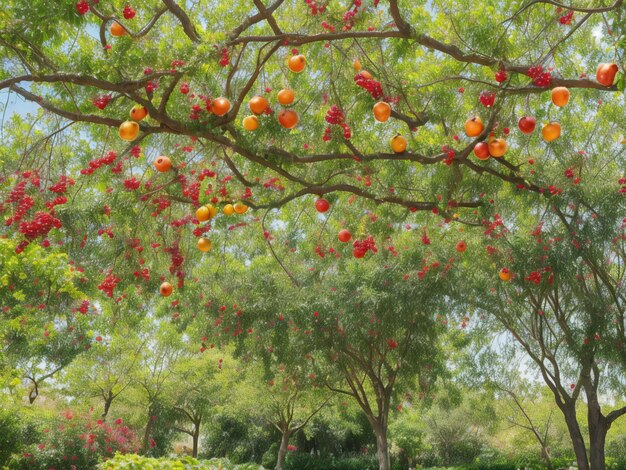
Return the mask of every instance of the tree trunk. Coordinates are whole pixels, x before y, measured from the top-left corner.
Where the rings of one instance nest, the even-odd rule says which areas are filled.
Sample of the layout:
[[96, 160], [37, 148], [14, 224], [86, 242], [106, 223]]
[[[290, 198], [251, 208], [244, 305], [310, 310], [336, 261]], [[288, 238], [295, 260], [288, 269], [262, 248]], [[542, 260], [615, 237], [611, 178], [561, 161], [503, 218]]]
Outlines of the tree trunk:
[[192, 436], [193, 442], [192, 457], [197, 458], [198, 454], [199, 432], [200, 434], [200, 421], [199, 421], [195, 423], [194, 424], [194, 432]]
[[386, 423], [376, 423], [373, 427], [374, 432], [376, 437], [377, 455], [379, 463], [379, 470], [390, 470], [391, 466], [388, 446], [387, 435], [387, 427]]
[[143, 438], [143, 452], [146, 453], [150, 450], [150, 443], [149, 441], [152, 428], [154, 422], [152, 419], [154, 409], [151, 405], [148, 410], [148, 419], [145, 430]]
[[280, 448], [279, 449], [276, 467], [276, 470], [282, 470], [288, 449], [289, 441], [291, 432], [287, 431], [283, 431]]
[[576, 417], [575, 402], [570, 403], [562, 406], [561, 411], [563, 412], [564, 416], [572, 443], [576, 458], [578, 470], [590, 470], [587, 455], [586, 445], [582, 436], [578, 422]]
[[596, 397], [588, 401], [588, 420], [589, 434], [590, 450], [589, 455], [590, 465], [592, 470], [605, 470], [605, 441], [609, 426], [606, 419], [602, 414]]
[[107, 416], [111, 406], [112, 404], [113, 398], [110, 393], [109, 396], [106, 400], [105, 399], [103, 414], [102, 413], [102, 418], [106, 419]]

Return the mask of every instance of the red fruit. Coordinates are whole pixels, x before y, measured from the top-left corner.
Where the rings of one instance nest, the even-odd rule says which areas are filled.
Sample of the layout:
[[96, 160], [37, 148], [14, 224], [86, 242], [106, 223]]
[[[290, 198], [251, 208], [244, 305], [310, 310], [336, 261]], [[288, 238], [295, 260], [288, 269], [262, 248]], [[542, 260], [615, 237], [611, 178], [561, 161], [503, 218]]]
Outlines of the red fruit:
[[76, 4], [76, 9], [79, 14], [82, 15], [86, 14], [89, 10], [90, 9], [89, 5], [86, 0], [79, 0]]
[[460, 253], [462, 253], [466, 251], [467, 247], [466, 243], [463, 241], [459, 241], [456, 246], [456, 250]]
[[490, 155], [488, 147], [488, 144], [485, 142], [479, 142], [474, 148], [474, 153], [477, 158], [481, 160], [485, 160], [489, 159]]
[[596, 76], [597, 81], [604, 86], [609, 87], [613, 85], [614, 80], [615, 76], [618, 71], [618, 66], [614, 63], [600, 63], [597, 69]]
[[356, 258], [362, 258], [365, 256], [366, 252], [365, 250], [359, 249], [358, 248], [353, 250], [353, 256]]
[[189, 93], [189, 85], [187, 82], [183, 82], [180, 86], [180, 92], [185, 95]]
[[499, 70], [495, 75], [495, 80], [499, 83], [506, 81], [507, 77], [507, 72], [504, 70]]
[[518, 120], [518, 127], [522, 133], [527, 134], [531, 134], [535, 130], [536, 124], [536, 119], [531, 116], [524, 116]]
[[348, 230], [344, 229], [338, 233], [338, 237], [339, 241], [345, 243], [350, 241], [352, 237], [351, 233]]
[[479, 96], [480, 101], [485, 107], [489, 108], [494, 105], [495, 99], [495, 93], [490, 91], [483, 91]]
[[123, 15], [125, 19], [129, 20], [134, 18], [136, 14], [135, 10], [129, 5], [127, 4], [124, 9], [123, 11]]
[[315, 203], [315, 207], [318, 212], [323, 213], [327, 212], [329, 210], [330, 206], [329, 202], [326, 199], [322, 198], [318, 198]]

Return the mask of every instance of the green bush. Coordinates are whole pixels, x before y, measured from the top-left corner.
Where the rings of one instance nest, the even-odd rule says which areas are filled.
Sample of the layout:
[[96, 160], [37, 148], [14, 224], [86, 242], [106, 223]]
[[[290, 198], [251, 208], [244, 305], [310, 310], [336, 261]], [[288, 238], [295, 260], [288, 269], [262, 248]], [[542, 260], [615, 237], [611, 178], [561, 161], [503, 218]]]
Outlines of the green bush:
[[353, 456], [336, 458], [332, 457], [320, 457], [306, 453], [296, 453], [288, 453], [284, 467], [285, 470], [376, 470], [379, 468], [377, 460], [375, 456], [358, 455]]
[[12, 454], [20, 453], [24, 449], [30, 445], [38, 441], [40, 434], [34, 422], [30, 419], [28, 414], [24, 413], [19, 414], [14, 410], [7, 409], [2, 411], [0, 408], [0, 467], [7, 464]]
[[222, 459], [198, 460], [190, 457], [178, 458], [174, 459], [170, 458], [153, 458], [145, 457], [134, 454], [116, 454], [114, 458], [103, 463], [98, 467], [102, 470], [116, 470], [120, 469], [129, 470], [232, 470], [260, 470], [263, 468], [256, 464], [231, 464], [228, 459]]

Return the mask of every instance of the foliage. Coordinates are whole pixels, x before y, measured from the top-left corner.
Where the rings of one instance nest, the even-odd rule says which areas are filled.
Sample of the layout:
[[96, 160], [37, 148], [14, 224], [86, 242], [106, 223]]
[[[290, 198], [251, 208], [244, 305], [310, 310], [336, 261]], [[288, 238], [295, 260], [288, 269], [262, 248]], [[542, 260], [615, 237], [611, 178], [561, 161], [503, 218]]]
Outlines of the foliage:
[[185, 457], [180, 459], [164, 458], [157, 459], [130, 454], [122, 455], [117, 453], [113, 458], [98, 466], [103, 470], [132, 469], [159, 470], [179, 469], [210, 470], [261, 470], [262, 467], [252, 464], [231, 464], [228, 459], [219, 459], [199, 460], [189, 457]]

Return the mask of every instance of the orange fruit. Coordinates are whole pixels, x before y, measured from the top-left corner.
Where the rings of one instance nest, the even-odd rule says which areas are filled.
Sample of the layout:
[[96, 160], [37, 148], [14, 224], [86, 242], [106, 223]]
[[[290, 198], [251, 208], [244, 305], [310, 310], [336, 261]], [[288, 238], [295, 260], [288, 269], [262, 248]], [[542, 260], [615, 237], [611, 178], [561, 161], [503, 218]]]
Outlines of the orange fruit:
[[570, 98], [570, 94], [569, 90], [565, 87], [554, 87], [551, 92], [551, 97], [552, 101], [556, 106], [563, 107], [567, 104]]
[[211, 108], [212, 112], [218, 116], [222, 116], [226, 114], [230, 109], [231, 105], [228, 99], [223, 97], [219, 97], [212, 101]]
[[391, 106], [386, 102], [382, 101], [376, 103], [373, 108], [374, 117], [377, 122], [386, 122], [391, 115]]
[[268, 101], [264, 97], [260, 96], [254, 96], [249, 103], [249, 107], [251, 111], [255, 114], [262, 114], [266, 110], [269, 105]]
[[198, 249], [203, 252], [207, 252], [211, 250], [212, 248], [212, 243], [209, 239], [203, 238], [199, 238], [197, 244]]
[[126, 141], [132, 141], [136, 139], [139, 133], [139, 126], [137, 122], [131, 121], [124, 121], [119, 128], [119, 134], [120, 138]]
[[160, 156], [154, 161], [154, 165], [157, 171], [162, 172], [166, 172], [170, 170], [172, 166], [171, 161], [168, 157], [164, 156]]
[[479, 135], [483, 132], [484, 128], [483, 122], [480, 117], [475, 116], [466, 120], [464, 126], [466, 135], [469, 137], [475, 137]]
[[298, 116], [296, 112], [292, 110], [282, 110], [278, 116], [278, 120], [281, 125], [282, 126], [287, 129], [293, 129], [297, 125], [298, 121]]
[[400, 134], [395, 135], [390, 141], [390, 143], [392, 150], [396, 153], [404, 153], [407, 147], [407, 140]]
[[125, 35], [126, 31], [122, 25], [116, 21], [112, 21], [114, 22], [111, 24], [110, 31], [111, 35], [115, 37], [119, 37]]
[[295, 94], [292, 90], [288, 89], [283, 89], [277, 94], [277, 98], [280, 104], [285, 105], [289, 105], [293, 102], [295, 98]]
[[242, 121], [243, 128], [249, 131], [253, 131], [257, 129], [259, 126], [259, 121], [257, 117], [253, 115], [252, 115], [245, 117]]
[[363, 71], [360, 71], [361, 76], [365, 79], [372, 79], [373, 77], [371, 73], [365, 70], [361, 70]]
[[553, 121], [548, 124], [544, 125], [542, 129], [542, 137], [546, 142], [550, 142], [555, 140], [560, 137], [561, 131], [561, 127], [559, 123]]
[[306, 59], [304, 55], [300, 54], [298, 55], [294, 55], [289, 58], [288, 66], [291, 71], [295, 73], [299, 73], [303, 71], [306, 65]]
[[362, 65], [359, 59], [355, 59], [353, 62], [353, 67], [354, 71], [358, 73], [361, 70], [362, 66]]
[[503, 281], [507, 282], [508, 281], [511, 279], [511, 274], [508, 268], [502, 268], [499, 272], [498, 274], [500, 279]]
[[211, 217], [210, 210], [209, 208], [205, 206], [200, 206], [196, 211], [196, 219], [201, 222], [208, 221]]
[[244, 204], [241, 202], [237, 202], [233, 207], [234, 211], [238, 214], [243, 214], [248, 210], [248, 206]]
[[145, 118], [148, 114], [148, 112], [146, 108], [141, 105], [135, 105], [131, 110], [129, 114], [131, 119], [135, 121], [140, 121]]

